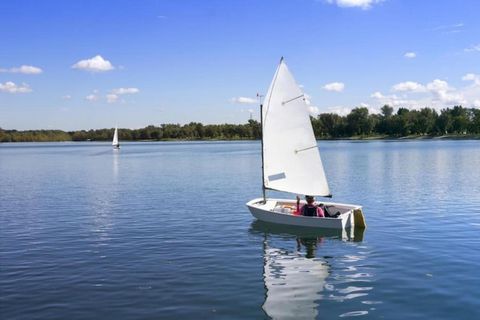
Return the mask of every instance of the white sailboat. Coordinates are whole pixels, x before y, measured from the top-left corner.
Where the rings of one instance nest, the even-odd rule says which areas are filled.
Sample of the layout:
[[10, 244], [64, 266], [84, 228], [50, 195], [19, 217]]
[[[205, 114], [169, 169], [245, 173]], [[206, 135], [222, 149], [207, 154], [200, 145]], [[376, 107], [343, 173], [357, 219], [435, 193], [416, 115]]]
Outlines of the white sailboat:
[[356, 220], [358, 226], [365, 226], [361, 206], [329, 202], [322, 202], [333, 213], [341, 213], [337, 218], [325, 218], [311, 217], [295, 214], [296, 200], [274, 199], [266, 198], [265, 190], [268, 189], [305, 195], [331, 197], [330, 192], [311, 123], [309, 110], [303, 93], [295, 81], [282, 58], [273, 79], [261, 109], [262, 141], [262, 180], [263, 197], [248, 201], [247, 206], [254, 217], [260, 220], [273, 223], [309, 227], [341, 229], [354, 226]]
[[113, 148], [115, 149], [119, 149], [120, 147], [120, 145], [118, 139], [118, 129], [116, 125], [113, 138], [112, 143]]

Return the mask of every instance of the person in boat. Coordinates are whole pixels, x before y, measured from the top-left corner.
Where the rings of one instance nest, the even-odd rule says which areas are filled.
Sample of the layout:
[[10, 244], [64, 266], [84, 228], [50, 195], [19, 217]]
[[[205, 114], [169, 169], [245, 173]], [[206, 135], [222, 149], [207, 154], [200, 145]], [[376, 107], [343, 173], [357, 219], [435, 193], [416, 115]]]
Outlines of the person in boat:
[[326, 217], [325, 216], [323, 209], [319, 206], [315, 205], [315, 200], [313, 196], [305, 195], [305, 199], [307, 203], [300, 208], [300, 198], [301, 197], [297, 196], [297, 212], [304, 216], [322, 217]]
[[324, 213], [324, 217], [337, 218], [340, 216], [340, 212], [338, 210], [337, 212], [333, 214], [329, 211], [329, 207], [324, 205], [323, 203], [320, 203], [319, 206], [323, 211]]

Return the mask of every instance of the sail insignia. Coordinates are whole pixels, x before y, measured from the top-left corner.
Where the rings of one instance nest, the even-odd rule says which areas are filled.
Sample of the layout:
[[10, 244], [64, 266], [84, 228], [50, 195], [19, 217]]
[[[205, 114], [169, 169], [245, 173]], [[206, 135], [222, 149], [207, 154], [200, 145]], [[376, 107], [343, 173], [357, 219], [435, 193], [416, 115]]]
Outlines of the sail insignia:
[[281, 179], [285, 179], [286, 177], [285, 173], [283, 172], [281, 173], [280, 173], [268, 176], [268, 180], [271, 181], [279, 180]]

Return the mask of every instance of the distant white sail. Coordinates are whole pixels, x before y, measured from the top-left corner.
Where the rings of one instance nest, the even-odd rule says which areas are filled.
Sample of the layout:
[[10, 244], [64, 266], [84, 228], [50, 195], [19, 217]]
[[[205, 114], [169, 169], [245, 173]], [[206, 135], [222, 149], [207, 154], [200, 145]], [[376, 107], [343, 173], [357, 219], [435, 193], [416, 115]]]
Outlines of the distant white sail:
[[265, 99], [262, 113], [263, 127], [264, 180], [264, 184], [266, 188], [293, 193], [308, 195], [329, 196], [330, 192], [311, 123], [309, 110], [302, 92], [282, 59], [278, 67]]
[[114, 135], [113, 137], [112, 146], [119, 146], [118, 135], [118, 129], [119, 128], [115, 127]]

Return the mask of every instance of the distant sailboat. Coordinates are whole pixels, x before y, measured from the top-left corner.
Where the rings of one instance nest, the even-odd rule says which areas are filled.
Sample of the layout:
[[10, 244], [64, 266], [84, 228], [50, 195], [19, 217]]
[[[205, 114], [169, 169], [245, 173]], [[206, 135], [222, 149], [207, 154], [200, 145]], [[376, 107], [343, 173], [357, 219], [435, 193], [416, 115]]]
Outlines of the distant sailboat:
[[311, 217], [295, 214], [296, 200], [267, 199], [264, 190], [268, 189], [306, 195], [316, 196], [331, 197], [331, 195], [311, 123], [309, 111], [303, 93], [290, 72], [282, 58], [273, 79], [264, 101], [265, 105], [261, 105], [262, 147], [262, 180], [263, 198], [254, 199], [246, 204], [253, 216], [260, 220], [273, 223], [310, 227], [342, 229], [346, 227], [365, 226], [361, 206], [346, 204], [324, 202], [331, 213], [339, 213], [338, 218], [325, 218]]
[[118, 129], [116, 125], [113, 138], [112, 145], [114, 149], [119, 149], [120, 147], [120, 145], [118, 139]]

